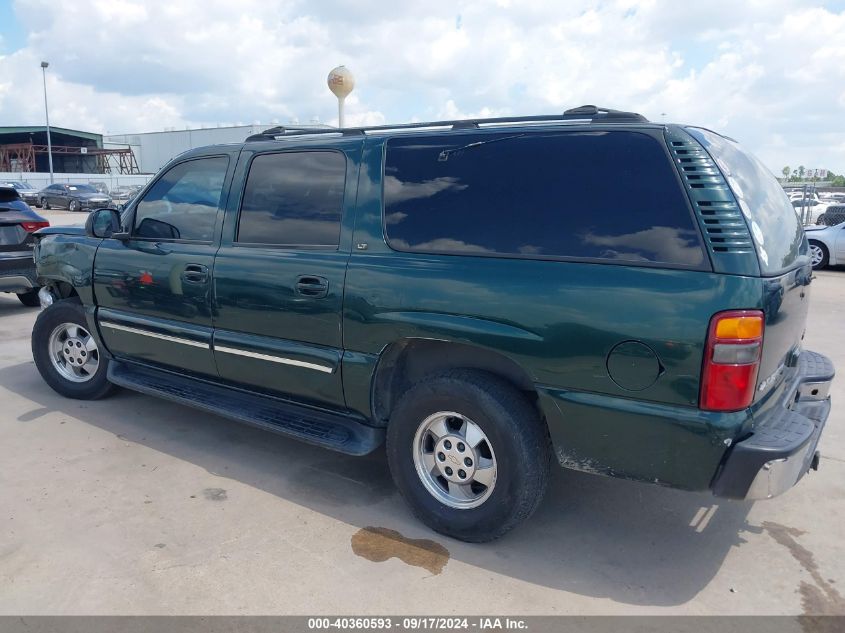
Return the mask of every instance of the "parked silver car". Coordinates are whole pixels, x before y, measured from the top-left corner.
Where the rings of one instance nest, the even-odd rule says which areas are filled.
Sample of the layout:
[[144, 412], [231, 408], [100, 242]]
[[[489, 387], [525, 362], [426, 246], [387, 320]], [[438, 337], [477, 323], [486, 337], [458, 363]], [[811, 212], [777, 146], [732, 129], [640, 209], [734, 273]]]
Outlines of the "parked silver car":
[[845, 265], [845, 222], [832, 226], [805, 226], [805, 232], [809, 242], [812, 265], [813, 269], [822, 269], [829, 265]]
[[5, 187], [11, 187], [16, 190], [23, 201], [32, 206], [35, 206], [38, 198], [38, 190], [28, 182], [24, 181], [0, 181], [0, 186]]

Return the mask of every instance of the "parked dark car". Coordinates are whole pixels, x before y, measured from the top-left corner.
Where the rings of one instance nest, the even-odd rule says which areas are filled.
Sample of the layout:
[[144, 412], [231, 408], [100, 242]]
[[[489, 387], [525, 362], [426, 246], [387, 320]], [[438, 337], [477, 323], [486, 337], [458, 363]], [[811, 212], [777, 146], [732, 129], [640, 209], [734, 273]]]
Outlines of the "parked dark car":
[[92, 186], [87, 184], [69, 184], [57, 183], [48, 186], [40, 191], [38, 195], [38, 206], [49, 210], [52, 207], [65, 208], [71, 211], [89, 210], [96, 208], [109, 208], [114, 207], [111, 197], [100, 192]]
[[11, 187], [15, 188], [23, 201], [32, 206], [35, 206], [38, 200], [38, 190], [29, 183], [25, 181], [8, 181], [4, 182], [0, 181], [0, 186], [7, 187]]
[[837, 204], [835, 205], [830, 205], [826, 210], [826, 211], [819, 216], [816, 222], [817, 225], [835, 226], [844, 222], [845, 222], [845, 204]]
[[496, 538], [529, 516], [543, 499], [552, 460], [567, 468], [740, 499], [767, 498], [782, 493], [819, 464], [817, 445], [830, 410], [829, 388], [835, 370], [826, 356], [801, 348], [813, 280], [808, 244], [795, 212], [773, 174], [735, 141], [703, 128], [649, 122], [641, 115], [586, 106], [556, 116], [443, 122], [319, 131], [273, 129], [238, 144], [189, 150], [167, 165], [121, 215], [111, 209], [92, 212], [84, 229], [44, 229], [36, 251], [37, 269], [53, 303], [40, 314], [32, 332], [33, 359], [48, 385], [64, 396], [89, 400], [105, 396], [117, 385], [186, 404], [348, 454], [368, 454], [383, 443], [396, 486], [416, 514], [433, 529], [470, 542]]
[[39, 306], [37, 275], [33, 255], [34, 238], [33, 233], [38, 230], [49, 226], [49, 222], [35, 212], [23, 201], [15, 188], [0, 185], [0, 291], [15, 293], [25, 306]]

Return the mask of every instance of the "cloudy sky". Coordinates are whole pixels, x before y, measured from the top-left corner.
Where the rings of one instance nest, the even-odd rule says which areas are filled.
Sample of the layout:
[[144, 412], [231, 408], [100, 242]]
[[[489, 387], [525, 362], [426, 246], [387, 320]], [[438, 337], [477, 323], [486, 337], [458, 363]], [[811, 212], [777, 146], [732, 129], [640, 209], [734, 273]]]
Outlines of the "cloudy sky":
[[343, 63], [355, 73], [357, 85], [347, 104], [351, 124], [484, 116], [554, 113], [586, 103], [639, 111], [651, 119], [693, 123], [710, 127], [740, 140], [778, 173], [784, 165], [828, 168], [845, 173], [845, 0], [710, 0], [703, 2], [644, 0], [491, 1], [279, 0], [0, 0], [0, 125], [42, 124], [44, 118], [39, 61], [49, 60], [48, 85], [53, 125], [107, 133], [143, 132], [175, 127], [243, 123], [336, 122], [336, 104], [324, 81], [330, 68]]

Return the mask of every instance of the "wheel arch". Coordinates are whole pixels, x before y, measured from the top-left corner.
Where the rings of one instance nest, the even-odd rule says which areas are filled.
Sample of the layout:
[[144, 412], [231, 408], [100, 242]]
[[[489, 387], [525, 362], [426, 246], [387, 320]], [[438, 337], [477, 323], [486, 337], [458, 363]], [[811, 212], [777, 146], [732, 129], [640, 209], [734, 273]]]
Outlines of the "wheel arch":
[[81, 300], [78, 290], [73, 284], [68, 281], [56, 278], [43, 276], [38, 279], [39, 284], [50, 289], [56, 300], [69, 299], [74, 299]]
[[406, 338], [389, 344], [381, 353], [371, 383], [371, 404], [374, 422], [386, 426], [391, 412], [399, 397], [413, 384], [427, 375], [450, 369], [469, 369], [481, 371], [497, 376], [507, 381], [525, 394], [543, 419], [535, 386], [528, 372], [514, 360], [496, 351], [470, 344], [438, 339]]

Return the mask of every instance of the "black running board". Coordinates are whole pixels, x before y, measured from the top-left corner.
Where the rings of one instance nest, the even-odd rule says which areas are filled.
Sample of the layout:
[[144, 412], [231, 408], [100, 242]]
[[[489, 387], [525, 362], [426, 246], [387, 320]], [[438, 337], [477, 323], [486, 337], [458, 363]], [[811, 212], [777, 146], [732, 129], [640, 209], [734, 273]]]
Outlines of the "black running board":
[[163, 398], [309, 443], [351, 455], [364, 455], [370, 453], [384, 442], [384, 430], [369, 426], [352, 417], [295, 404], [270, 396], [250, 392], [133, 363], [112, 360], [109, 365], [108, 378], [110, 382], [128, 389]]

